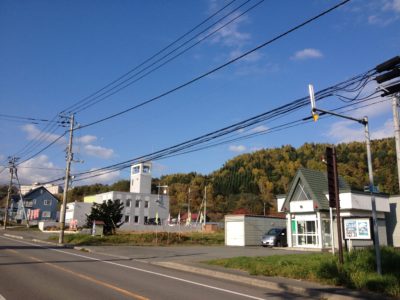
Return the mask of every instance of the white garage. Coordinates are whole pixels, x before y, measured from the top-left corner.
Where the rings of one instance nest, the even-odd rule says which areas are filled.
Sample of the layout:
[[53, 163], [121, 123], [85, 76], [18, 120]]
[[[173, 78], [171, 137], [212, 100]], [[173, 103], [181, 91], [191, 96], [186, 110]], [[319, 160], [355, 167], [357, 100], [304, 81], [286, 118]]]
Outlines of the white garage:
[[260, 240], [262, 235], [272, 228], [277, 227], [286, 227], [286, 218], [260, 216], [242, 215], [225, 215], [225, 245], [230, 246], [245, 246], [260, 245]]

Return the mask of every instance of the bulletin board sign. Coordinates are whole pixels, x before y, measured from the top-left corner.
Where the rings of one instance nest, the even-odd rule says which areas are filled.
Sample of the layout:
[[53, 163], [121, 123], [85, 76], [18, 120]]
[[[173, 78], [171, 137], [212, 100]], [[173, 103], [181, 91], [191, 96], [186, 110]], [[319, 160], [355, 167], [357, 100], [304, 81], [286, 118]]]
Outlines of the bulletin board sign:
[[371, 229], [370, 218], [347, 218], [343, 220], [344, 226], [344, 237], [345, 239], [366, 240], [370, 240], [371, 238]]

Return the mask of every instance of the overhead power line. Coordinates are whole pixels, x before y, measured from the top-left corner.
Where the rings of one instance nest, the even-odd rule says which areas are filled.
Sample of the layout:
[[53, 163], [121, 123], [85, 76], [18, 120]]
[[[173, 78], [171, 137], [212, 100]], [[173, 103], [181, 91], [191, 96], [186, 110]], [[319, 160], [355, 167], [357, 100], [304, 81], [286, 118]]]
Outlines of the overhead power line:
[[299, 29], [312, 22], [333, 11], [351, 1], [352, 0], [345, 0], [307, 20], [278, 35], [275, 37], [251, 49], [221, 65], [186, 82], [161, 94], [138, 104], [122, 111], [113, 114], [98, 120], [81, 126], [79, 129], [83, 129], [95, 125], [124, 114], [138, 108], [165, 97], [166, 96], [184, 88], [224, 68], [249, 55], [280, 39]]
[[[97, 95], [110, 87], [112, 88], [108, 90], [112, 90], [116, 87], [112, 87], [112, 86], [125, 78], [158, 56], [163, 53], [174, 45], [176, 44], [195, 31], [228, 7], [237, 1], [235, 0], [229, 2], [208, 17], [179, 37], [172, 42], [143, 61], [136, 66], [130, 69], [130, 70], [111, 82], [88, 96], [78, 101], [72, 105], [66, 108], [63, 112], [69, 111], [73, 112], [80, 108], [83, 105], [85, 105], [90, 102], [94, 96], [96, 100]], [[246, 4], [249, 0], [245, 2]]]
[[[63, 116], [67, 110], [71, 110], [78, 105], [78, 106], [86, 101], [90, 101], [91, 98], [99, 96], [98, 94], [112, 86], [130, 74], [155, 58], [194, 32], [227, 8], [238, 0], [232, 0], [212, 14], [204, 20], [179, 37], [174, 41], [169, 44], [157, 52], [137, 66], [130, 70], [102, 88], [98, 90], [90, 95], [82, 99], [76, 103], [68, 107], [62, 111], [51, 120], [49, 122], [38, 134], [20, 150], [14, 154], [22, 158], [35, 151], [44, 143], [47, 142], [51, 135], [55, 133], [57, 129], [56, 124], [60, 125], [60, 124], [55, 121], [59, 117], [63, 118]], [[239, 8], [252, 0], [248, 0], [218, 20], [221, 20], [233, 14]], [[68, 124], [63, 124], [62, 120], [61, 125], [63, 127]], [[43, 151], [38, 151], [39, 154]], [[47, 149], [48, 145], [44, 148]], [[107, 95], [108, 97], [112, 95]], [[114, 89], [115, 87], [110, 88]]]
[[[201, 136], [155, 152], [137, 157], [129, 160], [94, 170], [82, 172], [74, 174], [75, 177], [89, 178], [88, 176], [98, 177], [105, 172], [109, 172], [123, 169], [129, 167], [132, 163], [137, 162], [151, 160], [155, 160], [170, 156], [187, 151], [198, 145], [206, 143], [226, 135], [237, 132], [242, 129], [247, 128], [268, 120], [270, 121], [280, 117], [282, 117], [303, 107], [309, 104], [309, 98], [306, 96], [266, 112], [245, 120]], [[363, 84], [358, 84], [361, 82], [368, 81], [370, 77], [374, 74], [373, 69], [360, 75], [355, 76], [350, 79], [315, 93], [316, 100], [319, 101], [323, 99], [339, 93], [342, 90], [352, 88], [352, 86], [359, 86], [359, 88], [363, 88]], [[348, 106], [357, 104], [358, 102], [356, 102], [346, 105]], [[61, 178], [51, 181], [52, 182], [59, 181]], [[365, 101], [368, 99], [364, 99], [359, 102]], [[293, 127], [289, 123], [287, 126]]]
[[[277, 132], [309, 123], [313, 123], [312, 118], [309, 117], [305, 118], [301, 118], [294, 121], [287, 122], [267, 129], [256, 133], [252, 133], [235, 138], [233, 138], [211, 144], [206, 145], [188, 150], [161, 156], [157, 158], [151, 160], [157, 160], [164, 159], [186, 154], [195, 152], [200, 151], [225, 144], [231, 143], [237, 141], [253, 138], [257, 136], [269, 134]], [[87, 175], [74, 180], [75, 181], [81, 181], [101, 176], [110, 173], [120, 171], [125, 168], [130, 167], [128, 166], [123, 166], [113, 169], [101, 170], [97, 170], [97, 173]], [[390, 99], [384, 99], [360, 106], [351, 107], [355, 104], [350, 104], [332, 110], [341, 111], [342, 113], [349, 112], [381, 103]], [[320, 117], [323, 119], [329, 118], [332, 116], [324, 115]], [[346, 110], [342, 109], [350, 107], [350, 108]], [[374, 100], [379, 97], [373, 97]], [[58, 181], [62, 179], [58, 179]]]
[[[217, 25], [224, 19], [232, 15], [252, 0], [247, 0], [247, 1], [235, 8], [231, 11], [191, 38], [159, 58], [147, 66], [143, 68], [106, 91], [98, 95], [75, 108], [74, 112], [78, 113], [110, 97], [151, 74], [182, 55], [205, 40], [209, 38], [241, 17], [261, 4], [264, 0], [259, 1], [241, 13], [235, 16], [227, 22], [211, 31], [203, 37], [198, 38], [204, 33], [216, 25]], [[195, 39], [195, 42], [176, 54], [169, 58], [167, 57], [169, 56], [186, 45]], [[163, 63], [163, 59], [167, 59]], [[158, 66], [158, 62], [162, 62]]]

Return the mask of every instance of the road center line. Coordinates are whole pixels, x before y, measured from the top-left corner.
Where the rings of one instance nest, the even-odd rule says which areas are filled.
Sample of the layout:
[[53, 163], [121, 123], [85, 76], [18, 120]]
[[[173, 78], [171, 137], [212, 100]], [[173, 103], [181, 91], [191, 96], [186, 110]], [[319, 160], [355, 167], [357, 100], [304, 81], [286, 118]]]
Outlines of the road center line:
[[[57, 249], [53, 249], [29, 242], [10, 239], [23, 244], [32, 245], [44, 248], [53, 251], [63, 253], [69, 255], [83, 258], [104, 263], [121, 267], [150, 274], [162, 277], [195, 285], [223, 292], [240, 296], [251, 299], [262, 300], [265, 298], [261, 298], [233, 291], [205, 284], [177, 277], [160, 273], [139, 268], [125, 265], [118, 263], [107, 261], [103, 261], [103, 260], [79, 254], [69, 252]], [[5, 240], [10, 238], [3, 237]]]
[[[30, 259], [44, 264], [52, 267], [59, 270], [63, 271], [64, 273], [68, 273], [72, 275], [91, 282], [100, 285], [118, 292], [126, 296], [128, 296], [138, 300], [148, 300], [148, 298], [139, 295], [108, 283], [80, 273], [75, 272], [66, 268], [62, 267], [52, 263], [46, 262], [42, 260], [32, 256], [23, 256]], [[22, 254], [15, 250], [11, 249], [6, 249], [6, 252], [7, 251], [18, 254], [18, 255], [22, 256]]]

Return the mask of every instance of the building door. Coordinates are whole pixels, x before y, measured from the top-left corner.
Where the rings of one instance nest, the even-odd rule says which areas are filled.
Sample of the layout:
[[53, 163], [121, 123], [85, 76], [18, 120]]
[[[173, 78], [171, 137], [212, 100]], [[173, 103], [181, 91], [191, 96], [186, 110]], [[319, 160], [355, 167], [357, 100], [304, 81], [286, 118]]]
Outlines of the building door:
[[295, 220], [296, 224], [295, 229], [297, 230], [293, 232], [293, 241], [295, 242], [293, 246], [305, 247], [309, 246], [314, 247], [318, 246], [318, 238], [317, 221], [315, 220]]
[[332, 246], [331, 227], [330, 220], [328, 219], [323, 219], [322, 222], [322, 244], [323, 248], [328, 248]]

